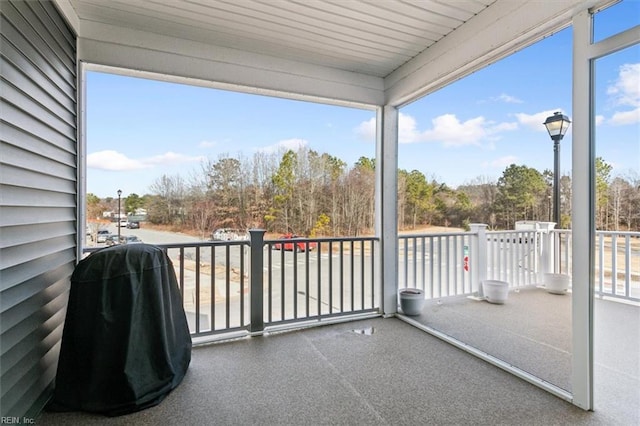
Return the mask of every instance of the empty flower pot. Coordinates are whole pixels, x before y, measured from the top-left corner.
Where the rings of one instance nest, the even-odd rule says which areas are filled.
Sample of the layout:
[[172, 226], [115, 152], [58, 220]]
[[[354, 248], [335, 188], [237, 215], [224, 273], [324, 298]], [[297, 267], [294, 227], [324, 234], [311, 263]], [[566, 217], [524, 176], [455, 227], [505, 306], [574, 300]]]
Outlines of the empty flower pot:
[[504, 281], [494, 280], [486, 280], [482, 282], [483, 292], [485, 298], [488, 302], [496, 304], [503, 304], [507, 300], [508, 294], [508, 283]]
[[569, 287], [571, 281], [571, 277], [565, 274], [545, 273], [544, 276], [544, 281], [545, 287], [548, 292], [552, 294], [557, 294], [561, 295], [566, 293]]
[[400, 290], [399, 294], [400, 298], [400, 305], [402, 312], [406, 315], [420, 315], [425, 303], [424, 290], [413, 288], [406, 288]]

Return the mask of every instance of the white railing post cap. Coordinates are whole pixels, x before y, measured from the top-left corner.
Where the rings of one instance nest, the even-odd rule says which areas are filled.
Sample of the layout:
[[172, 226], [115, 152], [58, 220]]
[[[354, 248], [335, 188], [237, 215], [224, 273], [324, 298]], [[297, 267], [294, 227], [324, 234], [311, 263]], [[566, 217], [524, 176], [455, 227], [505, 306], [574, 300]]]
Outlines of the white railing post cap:
[[471, 223], [470, 225], [469, 223], [470, 231], [475, 232], [477, 232], [481, 230], [485, 230], [489, 227], [488, 226], [487, 224], [479, 223]]

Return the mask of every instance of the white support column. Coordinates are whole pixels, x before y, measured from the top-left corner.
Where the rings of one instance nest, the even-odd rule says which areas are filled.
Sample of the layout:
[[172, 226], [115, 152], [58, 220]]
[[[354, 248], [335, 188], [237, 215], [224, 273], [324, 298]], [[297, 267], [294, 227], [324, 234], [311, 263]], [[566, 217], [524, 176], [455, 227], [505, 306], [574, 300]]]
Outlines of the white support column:
[[398, 109], [391, 106], [384, 106], [377, 109], [376, 175], [376, 235], [380, 237], [380, 271], [382, 296], [381, 307], [384, 315], [392, 315], [397, 312], [398, 294], [398, 246], [397, 209], [398, 127]]
[[483, 298], [482, 280], [483, 281], [487, 279], [487, 252], [488, 248], [486, 232], [488, 225], [476, 223], [469, 224], [470, 230], [474, 235], [472, 239], [472, 245], [470, 254], [471, 258], [471, 269], [472, 289], [477, 289], [477, 295], [479, 298]]
[[78, 159], [76, 173], [77, 184], [76, 189], [76, 205], [77, 210], [76, 229], [76, 263], [80, 261], [83, 257], [83, 249], [86, 243], [86, 237], [87, 213], [86, 209], [87, 203], [87, 170], [86, 166], [87, 150], [86, 130], [87, 128], [86, 117], [87, 93], [85, 65], [82, 61], [78, 61], [76, 69], [77, 75], [77, 135], [77, 153]]
[[593, 86], [594, 65], [590, 55], [590, 49], [592, 37], [592, 15], [586, 9], [573, 18], [573, 50], [572, 165], [572, 262], [580, 267], [573, 267], [572, 284], [572, 322], [573, 326], [572, 349], [572, 383], [573, 403], [584, 409], [593, 410], [593, 311], [594, 256], [595, 242], [595, 146], [593, 134], [594, 105]]

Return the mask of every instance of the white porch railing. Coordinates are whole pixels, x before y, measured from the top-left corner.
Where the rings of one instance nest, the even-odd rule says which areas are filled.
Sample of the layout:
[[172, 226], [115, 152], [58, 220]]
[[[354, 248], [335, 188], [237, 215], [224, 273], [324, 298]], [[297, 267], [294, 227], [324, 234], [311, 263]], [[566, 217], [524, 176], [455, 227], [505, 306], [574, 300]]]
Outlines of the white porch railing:
[[510, 231], [486, 231], [487, 226], [482, 224], [472, 224], [470, 232], [399, 236], [399, 287], [418, 288], [424, 290], [427, 298], [439, 298], [461, 295], [470, 295], [478, 292], [481, 282], [486, 279], [505, 280], [513, 288], [540, 283], [541, 249], [549, 243], [542, 242], [540, 230], [530, 229]]
[[[640, 232], [604, 231], [596, 231], [595, 278], [595, 293], [599, 296], [626, 300], [634, 302], [640, 302]], [[560, 273], [572, 274], [573, 264], [571, 254], [572, 234], [570, 230], [553, 230], [553, 252], [555, 272]]]
[[494, 231], [486, 233], [486, 247], [487, 253], [486, 270], [486, 278], [508, 282], [510, 287], [517, 287], [539, 283], [539, 267], [542, 244], [539, 231], [524, 230], [526, 231]]
[[475, 234], [462, 232], [458, 233], [447, 233], [399, 236], [399, 287], [418, 288], [424, 290], [427, 298], [438, 298], [457, 295], [469, 294], [473, 292], [473, 281], [470, 262], [474, 250], [472, 245]]
[[[356, 315], [379, 315], [381, 296], [378, 275], [379, 252], [376, 237], [306, 239], [296, 240], [302, 252], [274, 250], [285, 242], [278, 240], [263, 240], [264, 231], [254, 230], [250, 241], [161, 244], [173, 260], [193, 336], [201, 336], [240, 331], [261, 332], [268, 327], [284, 326], [290, 323], [324, 322]], [[530, 285], [542, 284], [544, 272], [571, 273], [571, 231], [563, 230], [553, 231], [549, 223], [528, 223], [520, 229], [509, 231], [487, 231], [484, 224], [473, 224], [468, 232], [399, 236], [398, 286], [423, 289], [428, 300], [478, 293], [482, 280], [491, 279], [506, 281], [512, 289]], [[598, 232], [596, 246], [596, 294], [635, 303], [640, 302], [640, 232]]]
[[[542, 222], [520, 222], [517, 230], [503, 231], [486, 231], [486, 225], [472, 224], [470, 232], [415, 235], [403, 235], [399, 237], [399, 287], [419, 288], [425, 291], [425, 296], [430, 299], [461, 295], [471, 295], [478, 292], [482, 281], [488, 279], [506, 281], [512, 289], [529, 285], [542, 285], [545, 272], [571, 275], [573, 263], [571, 257], [571, 230], [552, 230], [554, 223]], [[640, 232], [620, 232], [598, 231], [596, 245], [596, 276], [595, 289], [596, 295], [616, 298], [640, 303]]]

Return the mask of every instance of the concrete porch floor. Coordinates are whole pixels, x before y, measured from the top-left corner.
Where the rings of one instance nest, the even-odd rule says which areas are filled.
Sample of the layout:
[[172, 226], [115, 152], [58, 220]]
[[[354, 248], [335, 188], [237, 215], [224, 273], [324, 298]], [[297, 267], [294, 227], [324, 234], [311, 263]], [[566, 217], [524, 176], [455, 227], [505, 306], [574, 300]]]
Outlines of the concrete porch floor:
[[623, 425], [637, 424], [637, 416], [625, 418], [607, 409], [586, 412], [528, 383], [396, 318], [377, 318], [217, 343], [194, 348], [190, 368], [183, 382], [158, 406], [126, 416], [112, 418], [84, 413], [42, 413], [36, 424], [47, 425], [86, 424], [93, 425], [162, 425], [183, 424], [206, 425], [362, 425], [538, 425], [563, 424]]
[[[543, 289], [533, 286], [510, 291], [506, 304], [500, 305], [459, 297], [427, 301], [421, 315], [408, 317], [412, 321], [441, 332], [567, 391], [571, 391], [572, 323], [571, 292], [564, 295], [549, 294]], [[613, 424], [626, 425], [640, 425], [640, 307], [618, 301], [595, 298], [594, 339], [594, 379], [595, 411], [611, 417]]]

